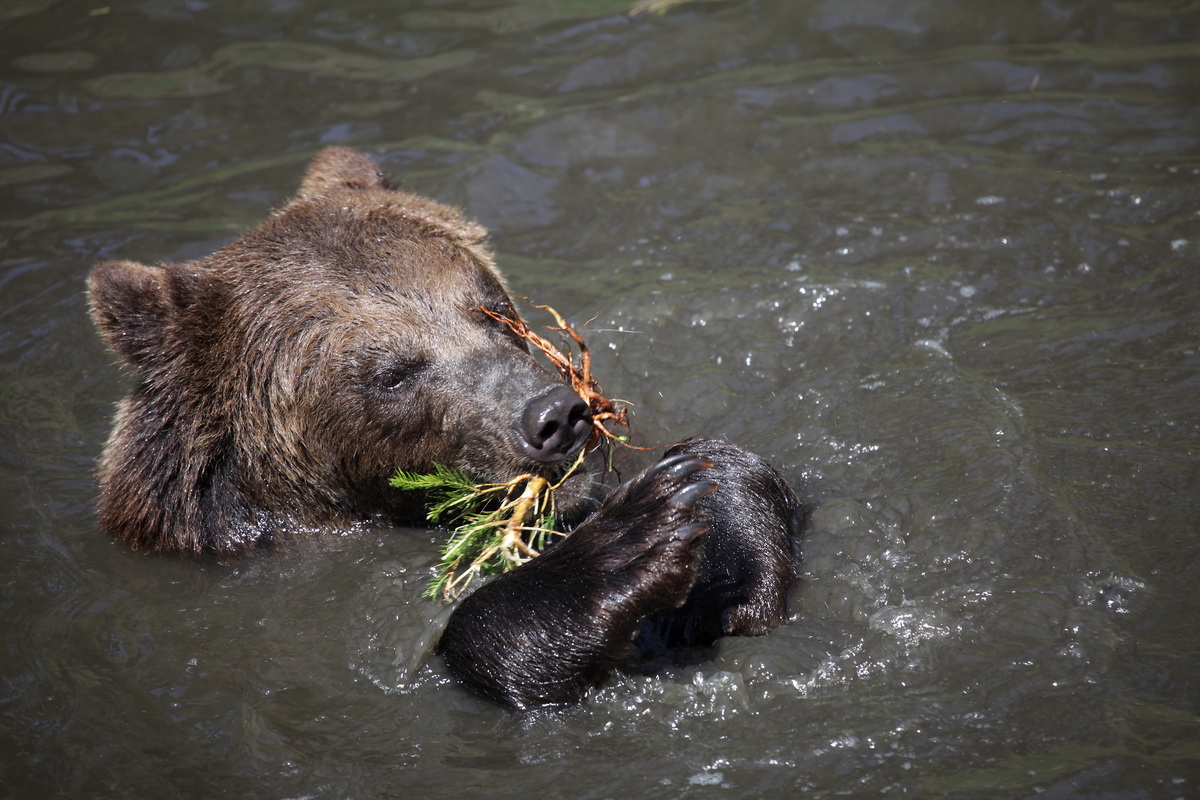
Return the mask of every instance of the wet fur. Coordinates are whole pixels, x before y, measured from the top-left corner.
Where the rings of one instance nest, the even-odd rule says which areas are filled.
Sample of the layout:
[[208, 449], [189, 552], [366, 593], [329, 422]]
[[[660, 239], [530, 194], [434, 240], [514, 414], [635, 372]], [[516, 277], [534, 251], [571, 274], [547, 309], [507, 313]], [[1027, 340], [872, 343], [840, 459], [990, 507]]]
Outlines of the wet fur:
[[695, 508], [707, 529], [695, 581], [683, 605], [663, 612], [650, 619], [639, 638], [642, 647], [709, 647], [724, 635], [762, 635], [786, 619], [788, 594], [796, 578], [795, 546], [800, 535], [801, 506], [790, 486], [760, 457], [728, 442], [714, 439], [695, 439], [668, 450], [665, 459], [687, 454], [702, 457], [713, 466], [693, 475], [690, 480], [715, 483], [719, 490], [699, 498]]

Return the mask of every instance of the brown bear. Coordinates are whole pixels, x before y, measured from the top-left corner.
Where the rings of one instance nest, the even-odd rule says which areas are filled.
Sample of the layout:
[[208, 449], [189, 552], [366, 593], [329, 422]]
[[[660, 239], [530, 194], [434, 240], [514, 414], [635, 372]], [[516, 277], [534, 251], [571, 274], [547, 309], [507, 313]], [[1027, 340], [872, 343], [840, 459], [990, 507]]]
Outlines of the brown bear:
[[[237, 556], [370, 518], [408, 526], [424, 521], [424, 498], [387, 485], [395, 470], [431, 471], [435, 464], [453, 466], [482, 481], [502, 481], [524, 472], [560, 477], [590, 437], [591, 417], [583, 400], [539, 366], [521, 338], [487, 312], [516, 317], [509, 294], [484, 243], [485, 232], [453, 209], [389, 185], [369, 157], [335, 147], [318, 154], [294, 199], [257, 228], [206, 259], [180, 264], [100, 263], [88, 277], [92, 316], [102, 336], [133, 371], [134, 388], [121, 405], [99, 469], [101, 528], [139, 551]], [[706, 646], [723, 634], [758, 634], [781, 622], [794, 574], [795, 495], [764, 461], [724, 441], [695, 440], [683, 445], [601, 501], [597, 465], [575, 472], [557, 496], [560, 524], [574, 532], [540, 557], [484, 586], [455, 610], [438, 648], [454, 675], [482, 695], [521, 708], [575, 702], [602, 677], [634, 636], [666, 646]]]

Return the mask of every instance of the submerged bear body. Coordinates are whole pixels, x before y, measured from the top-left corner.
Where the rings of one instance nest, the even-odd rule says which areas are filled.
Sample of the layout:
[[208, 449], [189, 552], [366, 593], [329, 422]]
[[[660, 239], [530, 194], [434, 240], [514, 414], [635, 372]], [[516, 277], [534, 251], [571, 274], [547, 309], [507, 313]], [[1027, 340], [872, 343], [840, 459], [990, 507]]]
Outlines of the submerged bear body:
[[[370, 158], [335, 147], [316, 158], [295, 198], [256, 229], [204, 260], [151, 266], [125, 261], [97, 264], [88, 280], [93, 319], [107, 342], [131, 369], [135, 385], [120, 407], [100, 468], [99, 522], [107, 532], [139, 551], [236, 556], [367, 518], [416, 525], [424, 520], [423, 498], [387, 484], [397, 468], [424, 473], [443, 463], [482, 481], [503, 481], [522, 473], [561, 477], [585, 445], [593, 427], [586, 403], [537, 364], [522, 341], [492, 315], [515, 317], [509, 293], [483, 242], [485, 232], [452, 209], [388, 185]], [[640, 628], [674, 645], [708, 644], [721, 634], [762, 632], [781, 621], [795, 570], [791, 548], [796, 497], [769, 465], [727, 442], [689, 441], [600, 503], [597, 465], [576, 471], [558, 495], [560, 519], [577, 526], [570, 537], [541, 557], [495, 580], [456, 609], [440, 648], [453, 673], [480, 693], [518, 708], [575, 702], [605, 673]], [[504, 641], [496, 640], [497, 619], [506, 627]]]

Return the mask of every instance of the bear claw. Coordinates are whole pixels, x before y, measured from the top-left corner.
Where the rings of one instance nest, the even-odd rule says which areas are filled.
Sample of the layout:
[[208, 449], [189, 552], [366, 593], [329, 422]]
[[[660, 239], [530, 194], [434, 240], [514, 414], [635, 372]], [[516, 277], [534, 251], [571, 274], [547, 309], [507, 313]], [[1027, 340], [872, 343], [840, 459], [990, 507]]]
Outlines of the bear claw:
[[693, 523], [676, 529], [673, 535], [674, 540], [687, 544], [689, 543], [707, 531], [707, 525], [700, 523]]
[[715, 482], [707, 481], [699, 481], [689, 484], [672, 495], [669, 501], [670, 505], [681, 508], [691, 508], [699, 498], [716, 490], [718, 486]]
[[711, 468], [714, 464], [709, 460], [693, 454], [685, 453], [680, 453], [661, 460], [646, 471], [645, 477], [649, 477], [660, 473], [670, 479], [681, 479], [701, 470]]

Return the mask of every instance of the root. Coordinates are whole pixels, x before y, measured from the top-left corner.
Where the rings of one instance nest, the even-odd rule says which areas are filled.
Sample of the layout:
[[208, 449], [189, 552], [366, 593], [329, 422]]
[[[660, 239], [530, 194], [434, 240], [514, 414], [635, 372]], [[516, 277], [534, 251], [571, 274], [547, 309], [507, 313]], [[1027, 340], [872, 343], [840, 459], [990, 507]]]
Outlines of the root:
[[585, 448], [590, 449], [603, 439], [611, 443], [638, 450], [649, 450], [654, 448], [640, 447], [629, 443], [627, 435], [620, 435], [607, 428], [608, 423], [628, 429], [627, 409], [604, 395], [600, 386], [592, 375], [590, 351], [583, 337], [553, 307], [533, 304], [533, 307], [546, 311], [554, 318], [557, 326], [546, 328], [568, 336], [579, 350], [579, 364], [575, 363], [573, 356], [533, 330], [519, 316], [509, 317], [487, 309], [479, 309], [489, 316], [505, 324], [516, 335], [524, 339], [544, 354], [560, 375], [587, 404], [592, 417], [593, 431]]

